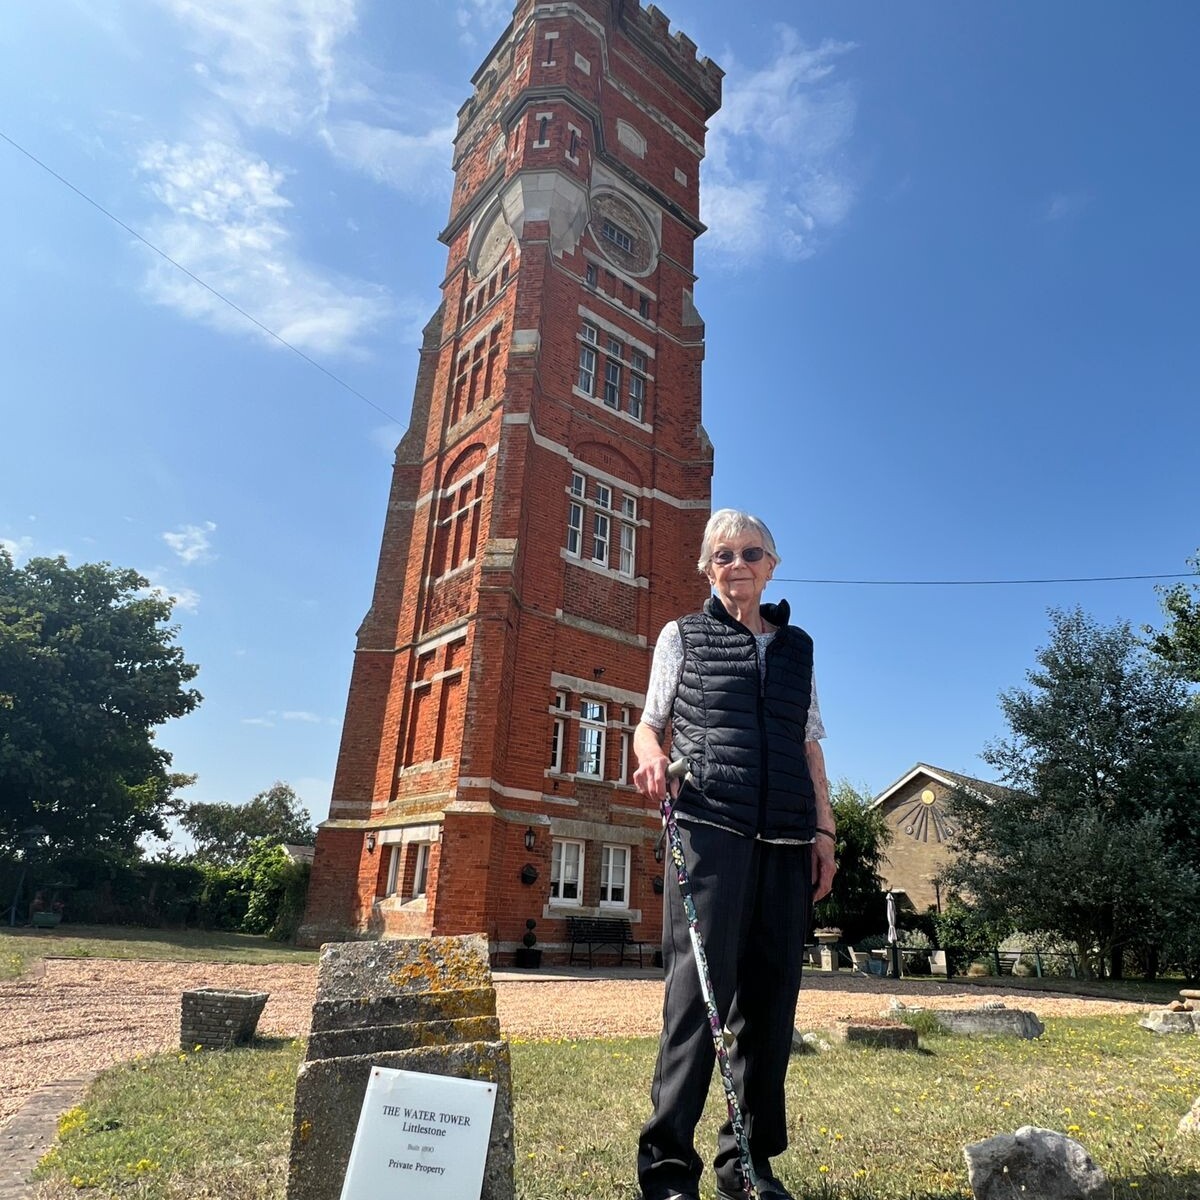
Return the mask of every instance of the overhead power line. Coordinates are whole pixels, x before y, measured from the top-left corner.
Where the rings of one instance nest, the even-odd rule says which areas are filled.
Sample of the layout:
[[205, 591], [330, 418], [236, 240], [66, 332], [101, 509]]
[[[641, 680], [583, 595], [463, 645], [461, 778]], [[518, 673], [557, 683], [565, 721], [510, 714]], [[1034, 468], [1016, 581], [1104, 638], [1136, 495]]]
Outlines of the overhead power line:
[[999, 586], [1067, 583], [1086, 583], [1143, 580], [1158, 580], [1194, 578], [1194, 574], [1190, 572], [1178, 573], [1147, 574], [1077, 577], [1023, 578], [1015, 579], [927, 579], [923, 580], [881, 579], [832, 579], [777, 577], [777, 581], [813, 585], [880, 586]]
[[164, 260], [270, 337], [390, 421], [400, 424], [399, 419], [387, 411], [326, 367], [272, 329], [171, 256], [75, 185], [30, 151], [0, 130], [0, 138]]

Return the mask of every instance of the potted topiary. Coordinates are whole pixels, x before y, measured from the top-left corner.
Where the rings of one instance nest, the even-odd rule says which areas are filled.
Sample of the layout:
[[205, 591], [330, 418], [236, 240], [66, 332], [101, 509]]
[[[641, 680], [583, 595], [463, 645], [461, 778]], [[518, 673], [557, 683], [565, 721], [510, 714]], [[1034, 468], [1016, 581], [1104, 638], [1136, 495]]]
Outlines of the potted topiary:
[[514, 965], [519, 968], [540, 968], [542, 959], [542, 949], [535, 946], [537, 939], [534, 930], [537, 922], [531, 918], [526, 920], [526, 931], [522, 938], [523, 946], [516, 949], [514, 956]]

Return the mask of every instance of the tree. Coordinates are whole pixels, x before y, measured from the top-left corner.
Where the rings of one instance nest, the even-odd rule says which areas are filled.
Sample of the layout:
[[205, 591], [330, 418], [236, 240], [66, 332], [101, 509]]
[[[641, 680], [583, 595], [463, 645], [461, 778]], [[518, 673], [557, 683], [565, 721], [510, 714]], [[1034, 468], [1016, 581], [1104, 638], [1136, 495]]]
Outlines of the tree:
[[150, 592], [148, 581], [135, 571], [100, 563], [70, 567], [65, 558], [36, 558], [17, 569], [10, 554], [0, 547], [0, 853], [15, 854], [27, 830], [41, 829], [35, 854], [47, 860], [74, 853], [128, 860], [141, 857], [138, 839], [148, 833], [166, 837], [164, 818], [174, 809], [174, 791], [192, 780], [170, 772], [171, 755], [154, 743], [154, 728], [195, 708], [202, 696], [186, 686], [198, 672], [174, 643], [178, 628], [169, 625], [173, 601]]
[[[1160, 589], [1163, 607], [1168, 619], [1167, 627], [1160, 632], [1148, 627], [1144, 631], [1152, 636], [1151, 646], [1155, 653], [1193, 682], [1200, 683], [1200, 585], [1178, 584], [1170, 588]], [[1200, 574], [1200, 552], [1188, 562]]]
[[872, 807], [869, 793], [855, 789], [847, 780], [841, 779], [831, 794], [837, 833], [835, 852], [838, 866], [831, 895], [816, 907], [816, 920], [821, 925], [842, 928], [845, 941], [854, 941], [865, 934], [877, 932], [883, 915], [884, 891], [879, 869], [892, 836], [881, 811]]
[[221, 802], [189, 804], [180, 817], [180, 823], [196, 842], [195, 859], [228, 866], [244, 859], [259, 840], [266, 839], [273, 843], [312, 845], [315, 841], [315, 832], [309, 815], [292, 788], [286, 783], [279, 781], [244, 804]]
[[1026, 675], [1031, 687], [1003, 693], [1000, 701], [1011, 735], [988, 746], [983, 756], [1014, 792], [1001, 797], [958, 791], [949, 805], [958, 825], [956, 861], [946, 870], [947, 880], [967, 891], [982, 919], [1014, 926], [1029, 934], [1050, 933], [1077, 943], [1082, 960], [1096, 974], [1120, 973], [1124, 946], [1136, 944], [1168, 945], [1178, 931], [1190, 928], [1200, 899], [1200, 771], [1196, 712], [1183, 681], [1153, 660], [1125, 622], [1105, 628], [1078, 609], [1052, 612], [1051, 642], [1037, 653], [1038, 667]]

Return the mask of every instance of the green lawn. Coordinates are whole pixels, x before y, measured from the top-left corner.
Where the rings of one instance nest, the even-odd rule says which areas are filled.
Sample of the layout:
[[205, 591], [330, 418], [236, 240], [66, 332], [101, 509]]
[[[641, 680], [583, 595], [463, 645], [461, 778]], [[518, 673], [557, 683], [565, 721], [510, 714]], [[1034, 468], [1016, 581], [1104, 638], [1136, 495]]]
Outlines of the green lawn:
[[71, 925], [46, 929], [15, 927], [0, 929], [0, 979], [18, 977], [34, 959], [49, 956], [247, 963], [316, 962], [316, 950], [303, 950], [259, 936], [236, 933], [193, 930], [160, 930], [132, 927]]
[[[775, 1165], [801, 1200], [956, 1200], [969, 1195], [962, 1145], [1029, 1123], [1054, 1128], [1078, 1138], [1106, 1172], [1116, 1200], [1192, 1200], [1200, 1194], [1200, 1136], [1176, 1133], [1177, 1122], [1200, 1092], [1200, 1038], [1157, 1037], [1138, 1028], [1134, 1017], [1049, 1020], [1046, 1035], [1034, 1043], [1009, 1039], [923, 1038], [920, 1052], [888, 1052], [848, 1046], [794, 1058], [788, 1082], [792, 1145]], [[63, 1118], [60, 1140], [40, 1170], [39, 1200], [84, 1196], [117, 1196], [153, 1200], [198, 1200], [202, 1197], [279, 1200], [284, 1194], [293, 1087], [302, 1047], [296, 1042], [271, 1042], [247, 1049], [161, 1056], [124, 1065], [102, 1075], [80, 1106]], [[520, 1200], [634, 1200], [633, 1157], [638, 1128], [646, 1116], [655, 1042], [645, 1039], [517, 1043], [512, 1046], [517, 1141], [517, 1194]], [[715, 1083], [697, 1145], [708, 1155], [724, 1108]], [[712, 1197], [711, 1177], [706, 1177], [704, 1197]]]

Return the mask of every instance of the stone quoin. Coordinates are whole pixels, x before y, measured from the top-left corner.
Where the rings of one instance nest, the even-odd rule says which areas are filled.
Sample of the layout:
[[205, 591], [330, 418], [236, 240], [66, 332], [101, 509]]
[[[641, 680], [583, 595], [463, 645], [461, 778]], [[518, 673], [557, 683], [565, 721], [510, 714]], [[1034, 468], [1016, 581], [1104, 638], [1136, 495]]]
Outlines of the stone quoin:
[[328, 818], [319, 830], [301, 939], [308, 944], [359, 937], [486, 933], [493, 954], [512, 954], [532, 917], [548, 959], [565, 957], [567, 915], [628, 918], [638, 940], [659, 941], [662, 899], [653, 889], [659, 816], [632, 787], [632, 732], [643, 705], [653, 643], [663, 623], [699, 606], [708, 591], [694, 564], [710, 506], [713, 451], [700, 419], [704, 326], [694, 300], [693, 249], [700, 233], [698, 182], [707, 122], [720, 106], [722, 74], [657, 8], [630, 0], [519, 0], [510, 24], [473, 76], [473, 93], [458, 113], [442, 302], [425, 329], [409, 426], [397, 449], [374, 593], [360, 629]]

